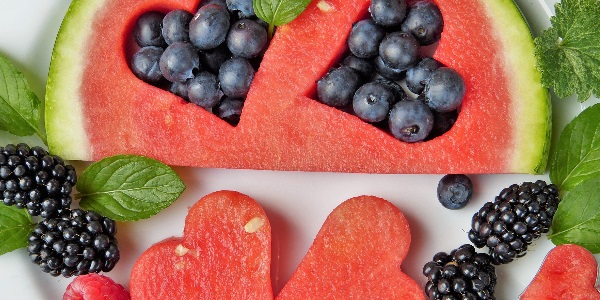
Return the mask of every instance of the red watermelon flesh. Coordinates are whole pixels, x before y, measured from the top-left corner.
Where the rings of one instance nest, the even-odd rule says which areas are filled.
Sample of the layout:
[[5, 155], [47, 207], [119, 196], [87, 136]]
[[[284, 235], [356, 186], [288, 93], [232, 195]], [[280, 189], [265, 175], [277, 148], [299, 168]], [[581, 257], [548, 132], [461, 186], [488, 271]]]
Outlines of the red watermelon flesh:
[[598, 271], [598, 267], [595, 257], [586, 249], [577, 245], [561, 245], [555, 247], [549, 252], [536, 276], [521, 296], [520, 300], [587, 300], [600, 299], [600, 293], [595, 287]]
[[323, 224], [308, 252], [290, 279], [283, 288], [276, 299], [280, 300], [291, 299], [425, 299], [424, 293], [414, 280], [402, 272], [400, 266], [408, 251], [411, 240], [409, 225], [400, 210], [388, 201], [374, 196], [361, 196], [347, 200], [334, 209]]
[[152, 246], [139, 257], [134, 266], [130, 278], [130, 293], [132, 299], [273, 299], [270, 275], [271, 251], [271, 230], [269, 221], [261, 206], [248, 196], [233, 191], [219, 191], [205, 196], [191, 207], [186, 218], [183, 237], [168, 239]]
[[198, 4], [197, 0], [102, 0], [93, 3], [74, 1], [64, 21], [56, 43], [47, 86], [46, 123], [50, 151], [67, 159], [92, 160], [119, 153], [132, 153], [154, 157], [168, 164], [204, 167], [379, 173], [536, 173], [544, 171], [549, 141], [549, 98], [546, 90], [541, 87], [535, 65], [531, 35], [512, 0], [436, 1], [442, 11], [446, 25], [435, 58], [457, 70], [466, 80], [467, 94], [458, 119], [451, 131], [430, 141], [411, 144], [400, 142], [387, 133], [352, 116], [312, 100], [316, 81], [336, 62], [346, 49], [345, 41], [352, 24], [367, 14], [368, 0], [316, 0], [293, 22], [279, 27], [253, 82], [238, 126], [233, 127], [206, 111], [170, 93], [142, 82], [129, 69], [127, 51], [133, 25], [138, 16], [149, 10], [166, 11], [180, 7], [192, 11]]

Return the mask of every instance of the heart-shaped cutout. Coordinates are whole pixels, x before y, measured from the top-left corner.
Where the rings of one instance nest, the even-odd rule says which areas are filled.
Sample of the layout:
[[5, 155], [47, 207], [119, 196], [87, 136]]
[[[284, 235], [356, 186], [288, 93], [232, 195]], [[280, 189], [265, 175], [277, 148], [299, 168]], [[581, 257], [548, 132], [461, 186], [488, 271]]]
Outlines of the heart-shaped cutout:
[[410, 247], [411, 236], [408, 222], [399, 209], [386, 200], [372, 196], [359, 196], [345, 201], [332, 211], [322, 226], [308, 252], [290, 279], [275, 299], [426, 299], [423, 291], [414, 280], [402, 272], [400, 267]]
[[572, 300], [587, 300], [600, 299], [600, 293], [595, 286], [597, 280], [598, 268], [595, 257], [586, 249], [578, 245], [570, 244], [556, 246], [549, 252], [535, 277], [521, 296], [521, 300], [567, 299]]
[[233, 191], [218, 191], [204, 197], [191, 207], [186, 218], [183, 237], [168, 239], [152, 246], [139, 257], [134, 266], [130, 278], [130, 291], [132, 299], [273, 299], [270, 274], [271, 252], [271, 229], [269, 221], [261, 206], [248, 196]]

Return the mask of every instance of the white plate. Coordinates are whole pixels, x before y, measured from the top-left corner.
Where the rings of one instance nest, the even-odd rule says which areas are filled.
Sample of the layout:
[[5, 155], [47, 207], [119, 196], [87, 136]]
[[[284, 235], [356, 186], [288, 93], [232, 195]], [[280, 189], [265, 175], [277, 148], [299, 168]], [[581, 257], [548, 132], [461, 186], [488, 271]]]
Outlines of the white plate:
[[[270, 218], [273, 230], [273, 267], [275, 292], [279, 291], [304, 255], [329, 212], [344, 200], [362, 194], [376, 195], [389, 200], [399, 207], [410, 222], [413, 240], [409, 253], [403, 265], [405, 271], [422, 285], [426, 282], [421, 274], [423, 264], [439, 251], [448, 251], [468, 241], [466, 233], [469, 229], [471, 216], [484, 202], [489, 201], [503, 188], [511, 184], [540, 179], [548, 180], [547, 175], [471, 175], [475, 188], [475, 196], [467, 207], [458, 211], [445, 210], [437, 201], [435, 191], [440, 175], [380, 175], [313, 173], [210, 169], [175, 168], [187, 185], [187, 189], [180, 199], [164, 211], [148, 220], [128, 224], [120, 223], [118, 236], [122, 253], [121, 262], [108, 275], [118, 282], [127, 286], [130, 270], [136, 258], [152, 244], [168, 237], [181, 235], [187, 208], [204, 195], [220, 189], [236, 190], [248, 194], [262, 204]], [[0, 51], [13, 59], [29, 80], [38, 96], [43, 94], [54, 39], [70, 0], [39, 0], [17, 1], [3, 0], [0, 12]], [[55, 278], [41, 272], [38, 267], [30, 263], [25, 248], [0, 256], [0, 289], [3, 299], [60, 299], [66, 287], [72, 279]], [[528, 255], [514, 262], [497, 268], [498, 280], [497, 299], [516, 299], [533, 278], [546, 254], [554, 246], [543, 236], [531, 246]], [[549, 26], [548, 14], [553, 13], [554, 0], [517, 0], [535, 35]], [[565, 100], [554, 99], [554, 137], [576, 113], [598, 99], [581, 105], [572, 97]], [[21, 141], [3, 133], [0, 144]], [[36, 138], [26, 138], [30, 143], [41, 144]]]

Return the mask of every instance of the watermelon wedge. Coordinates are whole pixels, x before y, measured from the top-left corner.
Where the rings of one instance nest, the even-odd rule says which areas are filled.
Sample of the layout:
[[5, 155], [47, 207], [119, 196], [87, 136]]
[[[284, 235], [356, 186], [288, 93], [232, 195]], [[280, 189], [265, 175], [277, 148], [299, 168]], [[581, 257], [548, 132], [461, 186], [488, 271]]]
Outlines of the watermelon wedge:
[[430, 141], [411, 144], [400, 142], [389, 134], [358, 119], [314, 100], [316, 81], [334, 65], [346, 49], [345, 42], [352, 24], [367, 14], [369, 0], [314, 0], [295, 21], [278, 28], [253, 82], [238, 125], [233, 127], [201, 108], [185, 102], [181, 98], [144, 83], [135, 77], [128, 67], [129, 46], [132, 27], [137, 17], [148, 10], [166, 11], [182, 7], [193, 12], [199, 0], [99, 0], [95, 1], [73, 1], [65, 17], [55, 44], [46, 92], [46, 126], [50, 151], [69, 160], [97, 160], [109, 155], [127, 153], [150, 156], [169, 164], [206, 167], [344, 172], [387, 173], [538, 173], [545, 171], [551, 126], [549, 93], [540, 85], [540, 75], [535, 66], [532, 38], [525, 22], [512, 0], [437, 0], [445, 21], [445, 28], [434, 58], [458, 71], [466, 81], [467, 92], [458, 120], [449, 132]]
[[292, 276], [277, 296], [276, 300], [296, 299], [426, 299], [423, 291], [415, 281], [401, 271], [400, 266], [408, 251], [411, 240], [409, 225], [400, 210], [388, 201], [374, 196], [359, 196], [345, 201], [332, 211], [321, 228], [309, 250]]
[[600, 293], [595, 286], [597, 280], [598, 268], [595, 257], [586, 249], [580, 246], [572, 244], [558, 245], [550, 251], [546, 257], [540, 269], [533, 280], [521, 296], [520, 300], [560, 300], [564, 299], [573, 300], [596, 300], [600, 299]]
[[271, 252], [271, 229], [269, 221], [262, 207], [248, 196], [232, 191], [218, 191], [204, 197], [191, 207], [186, 218], [183, 238], [171, 238], [153, 245], [140, 256], [133, 267], [130, 278], [130, 294], [133, 299], [273, 299], [270, 274]]

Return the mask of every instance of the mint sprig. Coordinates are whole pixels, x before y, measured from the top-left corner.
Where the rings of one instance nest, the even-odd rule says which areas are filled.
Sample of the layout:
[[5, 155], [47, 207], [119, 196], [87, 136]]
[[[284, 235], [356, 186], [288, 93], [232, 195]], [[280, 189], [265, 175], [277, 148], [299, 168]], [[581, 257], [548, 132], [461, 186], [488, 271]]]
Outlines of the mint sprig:
[[538, 65], [542, 76], [541, 80], [543, 85], [548, 88], [553, 88], [558, 97], [564, 98], [576, 93], [580, 102], [587, 100], [593, 94], [600, 97], [600, 0], [563, 0], [555, 5], [556, 15], [550, 18], [552, 27], [544, 31], [534, 40], [536, 57], [538, 58]]
[[27, 136], [37, 134], [45, 143], [46, 137], [42, 119], [41, 101], [31, 89], [25, 77], [14, 65], [8, 58], [0, 53], [0, 116], [0, 129], [18, 136]]
[[185, 186], [178, 175], [168, 166], [156, 160], [140, 156], [130, 155], [119, 155], [107, 158], [92, 164], [85, 169], [79, 178], [77, 185], [77, 189], [80, 194], [80, 206], [85, 209], [94, 211], [118, 221], [133, 221], [150, 217], [172, 204], [184, 190]]
[[27, 246], [28, 242], [28, 237], [35, 225], [32, 222], [30, 217], [24, 209], [19, 209], [12, 206], [7, 206], [3, 204], [0, 204], [0, 255], [1, 255], [23, 247]]
[[565, 192], [570, 190], [582, 182], [600, 176], [600, 104], [596, 104], [588, 108], [582, 112], [569, 123], [562, 131], [553, 152], [551, 153], [549, 174], [552, 182], [558, 186], [561, 191]]
[[594, 253], [600, 253], [600, 193], [598, 193], [598, 186], [600, 186], [600, 176], [599, 177], [586, 181], [577, 186], [571, 191], [565, 195], [559, 205], [552, 224], [551, 231], [548, 237], [556, 245], [573, 243], [581, 245]]
[[312, 0], [253, 0], [253, 6], [256, 16], [269, 24], [268, 31], [269, 37], [273, 37], [274, 27], [276, 26], [280, 26], [290, 22], [303, 12], [311, 1]]

